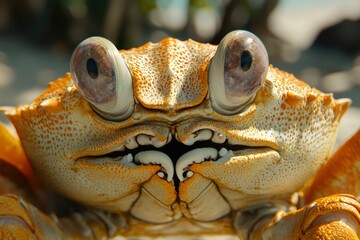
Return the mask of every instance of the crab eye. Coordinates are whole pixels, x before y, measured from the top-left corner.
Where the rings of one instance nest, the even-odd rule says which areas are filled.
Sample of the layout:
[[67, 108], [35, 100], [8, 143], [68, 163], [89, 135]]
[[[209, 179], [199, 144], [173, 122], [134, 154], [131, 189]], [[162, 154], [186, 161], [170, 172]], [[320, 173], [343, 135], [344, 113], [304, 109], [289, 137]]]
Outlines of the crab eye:
[[264, 83], [268, 68], [269, 61], [266, 49], [260, 40], [252, 33], [245, 31], [238, 30], [228, 34], [222, 39], [212, 60], [209, 71], [209, 82], [211, 103], [214, 110], [221, 114], [228, 115], [233, 115], [242, 111], [252, 103], [258, 91]]
[[100, 37], [92, 37], [85, 40], [77, 46], [72, 56], [71, 63], [71, 70], [73, 82], [78, 90], [87, 101], [92, 105], [96, 112], [106, 119], [113, 120], [122, 120], [128, 118], [133, 111], [134, 106], [134, 102], [131, 75], [124, 61], [116, 47], [109, 41]]

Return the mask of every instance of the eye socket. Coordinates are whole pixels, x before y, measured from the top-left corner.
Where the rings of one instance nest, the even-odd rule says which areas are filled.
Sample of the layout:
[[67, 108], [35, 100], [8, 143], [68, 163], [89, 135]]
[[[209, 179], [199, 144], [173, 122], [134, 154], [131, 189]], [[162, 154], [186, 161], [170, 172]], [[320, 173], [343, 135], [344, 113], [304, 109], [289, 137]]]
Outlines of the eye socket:
[[124, 61], [116, 47], [109, 41], [100, 37], [92, 37], [85, 40], [77, 46], [72, 56], [70, 67], [73, 81], [77, 89], [88, 102], [92, 105], [94, 110], [105, 119], [114, 120], [122, 120], [127, 118], [132, 114], [134, 107], [134, 102], [131, 75]]
[[211, 63], [209, 71], [209, 76], [210, 98], [212, 106], [218, 113], [226, 115], [232, 115], [240, 113], [252, 103], [259, 89], [264, 85], [269, 63], [267, 52], [261, 41], [253, 33], [239, 30], [228, 33], [220, 43]]

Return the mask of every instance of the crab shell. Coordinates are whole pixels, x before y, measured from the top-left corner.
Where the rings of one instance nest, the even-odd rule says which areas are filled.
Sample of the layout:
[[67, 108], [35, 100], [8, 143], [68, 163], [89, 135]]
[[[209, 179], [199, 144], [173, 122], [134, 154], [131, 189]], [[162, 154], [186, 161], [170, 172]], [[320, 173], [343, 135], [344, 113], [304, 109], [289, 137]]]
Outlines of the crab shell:
[[[15, 126], [22, 144], [37, 177], [59, 193], [81, 203], [114, 212], [127, 212], [139, 219], [154, 223], [170, 222], [183, 216], [202, 221], [215, 220], [235, 210], [272, 201], [284, 201], [311, 179], [328, 158], [335, 140], [339, 120], [350, 104], [348, 99], [333, 100], [332, 95], [323, 93], [298, 80], [294, 76], [270, 66], [264, 84], [257, 93], [253, 103], [241, 112], [233, 115], [223, 115], [213, 110], [210, 99], [209, 74], [210, 62], [218, 47], [189, 40], [182, 42], [171, 37], [156, 44], [149, 43], [141, 47], [120, 52], [131, 74], [135, 104], [133, 113], [126, 120], [112, 121], [101, 118], [73, 85], [71, 73], [57, 80], [32, 103], [6, 112], [7, 116]], [[163, 144], [176, 135], [179, 142], [184, 142], [200, 130], [210, 130], [213, 137], [217, 134], [225, 136], [228, 144], [247, 146], [243, 149], [233, 151], [233, 155], [225, 161], [195, 161], [186, 168], [194, 174], [185, 179], [175, 174], [184, 170], [166, 168], [167, 178], [162, 178], [158, 173], [164, 167], [151, 160], [148, 164], [136, 164], [129, 159], [112, 160], [107, 154], [127, 150], [127, 144], [141, 134], [150, 136]], [[175, 177], [181, 179], [176, 187]], [[172, 166], [176, 168], [176, 159], [170, 159], [174, 162]], [[212, 211], [207, 209], [215, 207]]]

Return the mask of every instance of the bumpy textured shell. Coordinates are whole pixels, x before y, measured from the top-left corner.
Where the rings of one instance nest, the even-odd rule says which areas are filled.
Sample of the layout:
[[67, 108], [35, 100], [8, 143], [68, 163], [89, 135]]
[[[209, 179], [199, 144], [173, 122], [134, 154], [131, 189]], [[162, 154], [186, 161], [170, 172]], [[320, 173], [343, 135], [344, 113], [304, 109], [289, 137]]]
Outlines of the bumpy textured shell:
[[[136, 104], [134, 114], [128, 119], [116, 122], [104, 120], [96, 114], [75, 88], [69, 74], [53, 83], [32, 104], [21, 106], [6, 113], [15, 126], [28, 157], [38, 177], [66, 196], [83, 203], [112, 211], [133, 211], [132, 206], [143, 207], [133, 202], [148, 204], [144, 214], [161, 206], [161, 211], [153, 211], [151, 217], [159, 222], [169, 222], [183, 215], [196, 219], [207, 220], [218, 217], [206, 215], [206, 208], [211, 207], [206, 199], [217, 199], [223, 208], [224, 214], [232, 209], [237, 209], [268, 200], [270, 195], [272, 199], [289, 197], [292, 193], [302, 187], [326, 161], [335, 139], [338, 122], [349, 105], [349, 100], [334, 100], [332, 95], [324, 94], [300, 81], [293, 76], [270, 66], [265, 82], [265, 86], [260, 89], [252, 105], [241, 113], [231, 116], [224, 116], [213, 111], [208, 95], [208, 68], [212, 57], [216, 50], [216, 46], [188, 41], [183, 42], [170, 38], [155, 44], [149, 43], [139, 48], [120, 51], [132, 75]], [[226, 135], [230, 143], [251, 146], [261, 146], [261, 149], [250, 149], [237, 152], [228, 162], [221, 164], [206, 162], [189, 166], [195, 176], [181, 183], [177, 190], [173, 184], [157, 177], [155, 173], [161, 169], [159, 165], [142, 165], [132, 168], [125, 165], [106, 160], [90, 164], [76, 160], [80, 157], [99, 155], [118, 150], [126, 140], [141, 133], [154, 136], [161, 141], [165, 141], [170, 133], [176, 133], [179, 140], [183, 140], [198, 129], [206, 128]], [[150, 195], [140, 194], [144, 185]], [[202, 195], [205, 188], [209, 189], [209, 195]], [[208, 187], [211, 181], [217, 187]]]

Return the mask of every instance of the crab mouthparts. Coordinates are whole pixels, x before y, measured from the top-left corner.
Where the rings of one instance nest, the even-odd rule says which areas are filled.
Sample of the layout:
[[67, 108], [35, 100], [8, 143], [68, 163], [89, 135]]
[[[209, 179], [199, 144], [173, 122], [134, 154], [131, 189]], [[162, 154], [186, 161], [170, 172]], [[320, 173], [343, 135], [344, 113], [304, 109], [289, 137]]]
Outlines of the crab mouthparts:
[[210, 161], [217, 163], [225, 163], [234, 155], [234, 151], [237, 151], [252, 148], [258, 148], [249, 146], [230, 144], [225, 134], [206, 129], [194, 132], [187, 139], [180, 141], [169, 133], [168, 140], [161, 142], [153, 136], [142, 134], [127, 139], [124, 145], [121, 149], [101, 156], [91, 157], [98, 159], [110, 159], [120, 162], [129, 167], [136, 167], [139, 165], [158, 165], [162, 168], [156, 173], [159, 177], [168, 181], [174, 181], [176, 186], [180, 182], [192, 177], [194, 173], [190, 169], [190, 165]]

